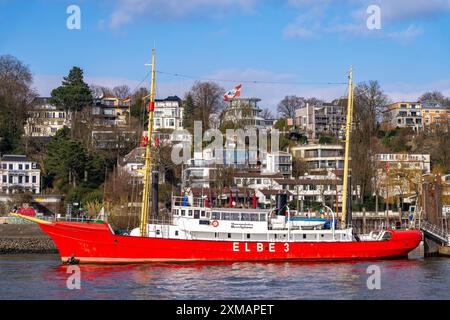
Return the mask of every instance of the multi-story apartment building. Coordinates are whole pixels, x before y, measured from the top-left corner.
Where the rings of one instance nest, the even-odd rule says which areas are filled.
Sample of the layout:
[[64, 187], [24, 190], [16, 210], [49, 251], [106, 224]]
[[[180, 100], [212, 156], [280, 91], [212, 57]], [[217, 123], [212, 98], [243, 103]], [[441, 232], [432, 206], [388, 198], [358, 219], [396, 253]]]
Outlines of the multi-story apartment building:
[[165, 99], [155, 99], [154, 122], [154, 130], [165, 129], [169, 129], [174, 130], [179, 129], [183, 129], [183, 117], [184, 109], [182, 101], [179, 97], [175, 96], [170, 96]]
[[433, 129], [440, 125], [444, 124], [448, 124], [450, 121], [450, 106], [444, 106], [439, 103], [426, 102], [422, 104], [421, 112], [422, 116], [423, 127]]
[[91, 109], [92, 120], [93, 120], [95, 126], [110, 127], [122, 126], [126, 126], [129, 120], [130, 106], [130, 101], [128, 101], [114, 97], [108, 96], [103, 97], [94, 99], [93, 105]]
[[260, 129], [269, 127], [273, 124], [273, 120], [269, 119], [265, 119], [260, 115], [263, 110], [259, 108], [258, 103], [262, 100], [258, 98], [235, 98], [229, 101], [229, 105], [224, 109], [221, 115], [221, 123], [231, 122], [236, 124], [240, 124], [246, 128], [253, 128]]
[[423, 174], [430, 173], [431, 169], [430, 154], [410, 154], [402, 153], [400, 154], [376, 154], [375, 159], [376, 163], [381, 167], [385, 168], [386, 166], [390, 169], [396, 169], [419, 170]]
[[309, 145], [301, 145], [292, 147], [290, 151], [294, 157], [297, 157], [305, 161], [310, 172], [316, 172], [323, 171], [327, 169], [340, 169], [344, 168], [344, 154], [345, 156], [344, 147], [340, 145], [307, 144]]
[[416, 132], [422, 128], [422, 104], [418, 102], [397, 102], [387, 106], [383, 114], [383, 122], [392, 126], [393, 127], [405, 128], [408, 127], [412, 128]]
[[28, 192], [36, 194], [40, 193], [41, 183], [40, 175], [41, 171], [38, 167], [37, 163], [30, 160], [24, 155], [3, 155], [0, 162], [0, 192], [8, 194]]
[[36, 99], [31, 111], [29, 111], [29, 116], [25, 125], [24, 128], [25, 135], [29, 137], [52, 137], [57, 131], [65, 126], [70, 127], [71, 125], [69, 114], [63, 109], [55, 106], [49, 103], [49, 97], [40, 97]]
[[296, 110], [295, 113], [295, 123], [306, 136], [310, 139], [318, 139], [321, 135], [335, 136], [337, 137], [342, 129], [346, 122], [346, 113], [347, 99], [341, 99], [331, 103], [323, 103], [316, 105], [307, 104], [303, 107]]
[[263, 173], [280, 173], [286, 177], [290, 177], [292, 173], [292, 156], [290, 153], [279, 151], [280, 152], [267, 153], [265, 164], [263, 161]]
[[431, 172], [430, 154], [376, 154], [374, 158], [377, 173], [374, 178], [374, 184], [379, 195], [385, 198], [390, 198], [389, 202], [394, 202], [395, 197], [398, 202], [401, 197], [404, 202], [411, 202], [418, 195], [419, 185], [421, 184], [422, 176]]

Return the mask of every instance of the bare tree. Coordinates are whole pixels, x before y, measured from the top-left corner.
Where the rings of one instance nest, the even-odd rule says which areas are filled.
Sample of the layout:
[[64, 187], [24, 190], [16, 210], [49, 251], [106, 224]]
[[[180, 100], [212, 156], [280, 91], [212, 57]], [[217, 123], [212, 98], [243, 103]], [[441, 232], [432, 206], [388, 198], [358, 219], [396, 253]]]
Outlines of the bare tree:
[[278, 112], [282, 117], [290, 119], [294, 119], [295, 117], [295, 110], [304, 106], [305, 104], [305, 100], [303, 97], [299, 97], [294, 95], [290, 96], [287, 96], [278, 104], [277, 109]]
[[269, 108], [264, 108], [261, 113], [261, 117], [268, 120], [269, 119], [273, 119], [275, 118], [272, 112]]
[[354, 181], [354, 185], [361, 185], [360, 202], [362, 202], [364, 195], [374, 186], [372, 181], [374, 172], [373, 165], [373, 157], [376, 152], [375, 142], [378, 130], [377, 122], [380, 118], [385, 106], [388, 104], [388, 97], [385, 95], [377, 81], [370, 81], [367, 83], [361, 83], [356, 86], [354, 90], [354, 104], [353, 131], [351, 141], [351, 153], [352, 161], [351, 165], [352, 171], [352, 177]]
[[192, 87], [189, 93], [192, 97], [194, 104], [194, 119], [197, 120], [202, 121], [204, 128], [205, 129], [209, 128], [209, 123], [210, 115], [214, 113], [219, 113], [223, 109], [224, 105], [222, 98], [222, 96], [225, 90], [217, 84], [213, 82], [204, 82], [196, 81]]
[[28, 116], [28, 113], [37, 94], [31, 88], [32, 80], [32, 76], [29, 68], [16, 58], [10, 55], [2, 55], [0, 58], [0, 153], [12, 151], [19, 147], [20, 140], [23, 132], [23, 128]]
[[124, 99], [130, 97], [131, 93], [131, 92], [130, 88], [126, 85], [121, 85], [113, 88], [112, 91], [115, 97], [120, 99]]
[[418, 101], [422, 103], [427, 102], [435, 102], [439, 103], [444, 106], [449, 106], [450, 108], [450, 98], [444, 96], [441, 92], [435, 91], [431, 92], [427, 92], [423, 94], [423, 95], [419, 97]]

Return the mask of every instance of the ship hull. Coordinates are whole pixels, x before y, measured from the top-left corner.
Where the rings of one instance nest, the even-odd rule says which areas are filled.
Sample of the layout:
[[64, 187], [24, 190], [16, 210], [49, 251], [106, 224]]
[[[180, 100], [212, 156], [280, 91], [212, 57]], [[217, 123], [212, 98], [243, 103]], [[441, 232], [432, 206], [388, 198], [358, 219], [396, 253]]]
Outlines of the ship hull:
[[163, 262], [233, 261], [318, 261], [375, 259], [405, 257], [412, 250], [418, 246], [422, 238], [420, 231], [392, 231], [392, 236], [389, 240], [383, 241], [345, 242], [263, 242], [192, 240], [149, 238], [114, 235], [107, 224], [103, 224], [67, 222], [58, 222], [50, 224], [40, 224], [41, 228], [53, 239], [59, 251], [62, 262], [74, 261], [83, 264], [117, 264]]

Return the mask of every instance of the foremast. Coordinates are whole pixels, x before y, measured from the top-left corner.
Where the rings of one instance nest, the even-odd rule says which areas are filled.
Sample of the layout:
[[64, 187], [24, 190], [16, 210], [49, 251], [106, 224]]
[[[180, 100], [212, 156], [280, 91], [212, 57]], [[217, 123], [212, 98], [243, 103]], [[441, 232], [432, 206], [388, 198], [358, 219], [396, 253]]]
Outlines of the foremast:
[[148, 130], [147, 132], [148, 142], [146, 145], [144, 173], [143, 183], [144, 187], [143, 189], [142, 204], [140, 224], [140, 237], [147, 237], [147, 228], [149, 212], [149, 200], [151, 180], [152, 164], [152, 151], [153, 121], [155, 102], [155, 49], [152, 49], [151, 77], [150, 92], [148, 111]]
[[345, 228], [347, 227], [346, 223], [348, 194], [348, 185], [349, 169], [350, 147], [350, 139], [351, 129], [353, 118], [353, 67], [351, 66], [349, 71], [348, 94], [348, 101], [346, 121], [345, 147], [344, 170], [343, 184], [342, 199], [342, 208], [341, 225]]

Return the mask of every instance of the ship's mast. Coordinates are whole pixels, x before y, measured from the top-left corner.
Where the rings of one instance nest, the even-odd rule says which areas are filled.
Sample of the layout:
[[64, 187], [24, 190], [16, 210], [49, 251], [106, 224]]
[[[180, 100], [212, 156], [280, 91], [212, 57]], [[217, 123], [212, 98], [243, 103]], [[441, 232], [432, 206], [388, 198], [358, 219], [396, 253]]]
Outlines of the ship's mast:
[[148, 129], [147, 133], [148, 141], [146, 147], [145, 159], [144, 176], [143, 183], [144, 185], [142, 201], [142, 206], [140, 224], [140, 237], [147, 237], [147, 229], [149, 210], [149, 199], [151, 179], [152, 165], [152, 156], [151, 152], [152, 142], [153, 122], [155, 99], [155, 49], [152, 49], [151, 77], [150, 94], [150, 99], [148, 110]]
[[350, 67], [349, 75], [348, 90], [348, 101], [346, 123], [345, 148], [344, 174], [343, 180], [342, 203], [342, 208], [341, 225], [346, 227], [347, 206], [348, 196], [348, 186], [349, 168], [350, 146], [350, 138], [352, 122], [353, 112], [353, 69], [354, 68]]

